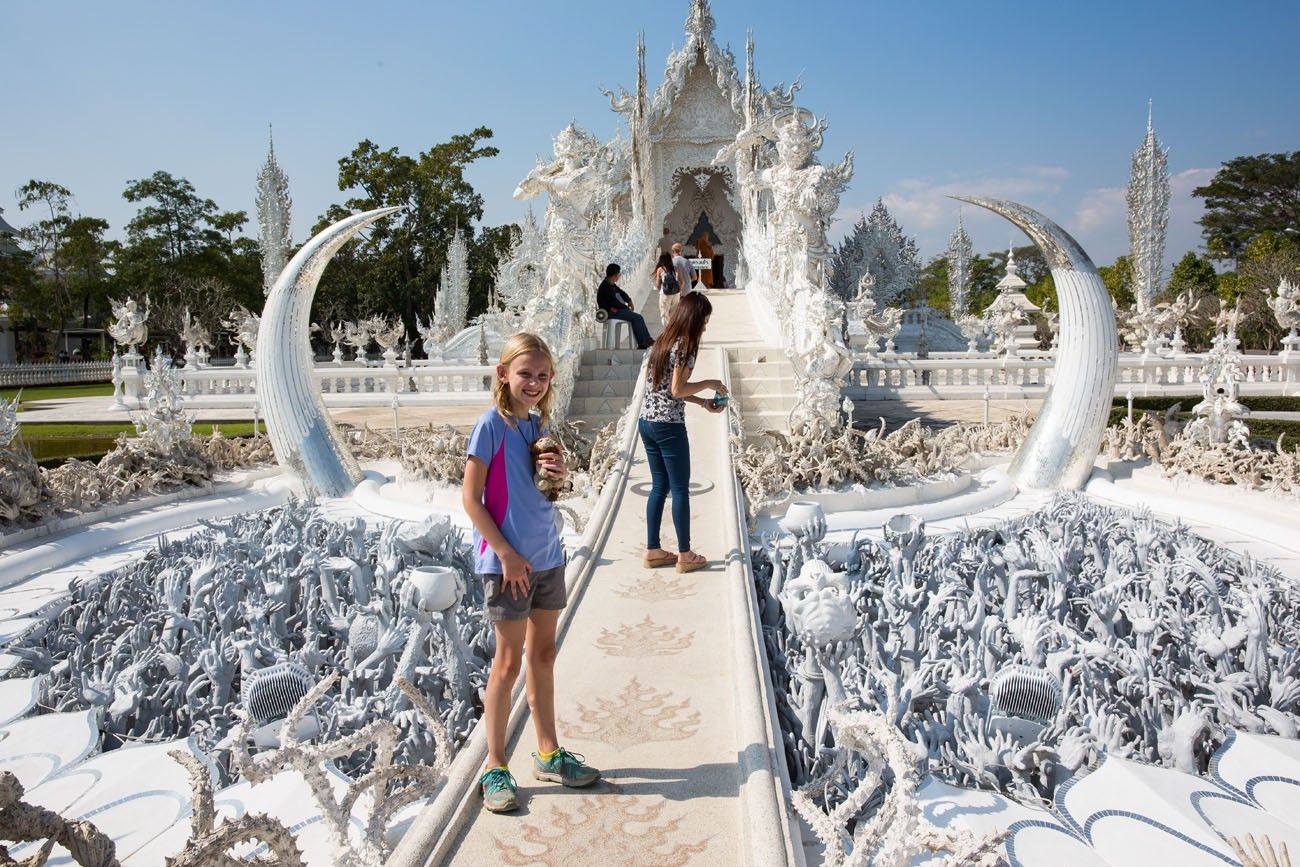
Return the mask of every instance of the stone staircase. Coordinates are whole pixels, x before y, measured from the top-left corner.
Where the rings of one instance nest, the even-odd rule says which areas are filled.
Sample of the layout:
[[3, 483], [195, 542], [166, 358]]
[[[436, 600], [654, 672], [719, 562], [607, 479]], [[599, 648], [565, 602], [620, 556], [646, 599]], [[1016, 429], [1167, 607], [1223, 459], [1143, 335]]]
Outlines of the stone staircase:
[[586, 435], [590, 436], [610, 422], [617, 421], [631, 401], [645, 352], [632, 349], [600, 350], [584, 351], [569, 411], [569, 420], [584, 422]]
[[780, 349], [768, 347], [747, 347], [728, 350], [733, 396], [741, 412], [746, 436], [757, 436], [768, 430], [788, 430], [788, 418], [797, 401], [793, 366]]
[[[739, 403], [747, 436], [759, 435], [768, 430], [787, 430], [788, 417], [797, 402], [793, 367], [780, 349], [765, 347], [744, 347], [727, 350], [734, 399]], [[586, 432], [591, 435], [610, 422], [618, 419], [629, 403], [634, 391], [644, 353], [638, 350], [601, 350], [584, 351], [570, 409], [569, 419], [584, 422]]]

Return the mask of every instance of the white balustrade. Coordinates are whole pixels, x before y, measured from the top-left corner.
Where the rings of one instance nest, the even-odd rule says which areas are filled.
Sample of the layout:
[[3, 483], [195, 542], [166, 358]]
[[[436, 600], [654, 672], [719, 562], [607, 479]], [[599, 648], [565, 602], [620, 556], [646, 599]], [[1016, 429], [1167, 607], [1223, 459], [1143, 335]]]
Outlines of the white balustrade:
[[[328, 406], [389, 405], [393, 395], [400, 395], [403, 406], [448, 403], [475, 403], [483, 401], [489, 393], [495, 370], [493, 365], [434, 365], [411, 367], [376, 367], [361, 365], [318, 364], [311, 373]], [[256, 368], [219, 367], [181, 368], [180, 373], [188, 408], [251, 408], [257, 400]], [[128, 367], [123, 370], [123, 392], [128, 408], [136, 408], [143, 395], [141, 372]]]
[[[879, 400], [915, 398], [973, 399], [982, 397], [987, 387], [995, 398], [1042, 398], [1051, 384], [1055, 360], [1047, 354], [1019, 356], [954, 353], [936, 353], [924, 359], [909, 355], [859, 355], [846, 381], [845, 394], [854, 399]], [[1137, 353], [1121, 353], [1116, 388], [1117, 395], [1132, 389], [1140, 396], [1199, 394], [1202, 386], [1199, 378], [1203, 355], [1171, 357], [1153, 356]], [[1243, 394], [1300, 394], [1300, 353], [1274, 355], [1242, 355]]]
[[20, 388], [62, 384], [108, 382], [112, 374], [112, 362], [71, 362], [65, 363], [0, 365], [0, 388]]

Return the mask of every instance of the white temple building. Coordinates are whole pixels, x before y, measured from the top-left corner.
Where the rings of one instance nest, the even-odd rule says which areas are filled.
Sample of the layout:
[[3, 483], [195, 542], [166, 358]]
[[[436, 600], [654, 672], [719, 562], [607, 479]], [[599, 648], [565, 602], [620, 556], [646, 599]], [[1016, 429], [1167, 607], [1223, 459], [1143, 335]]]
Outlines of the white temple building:
[[650, 295], [654, 256], [666, 228], [670, 239], [688, 244], [707, 225], [722, 255], [724, 285], [744, 288], [766, 343], [784, 350], [794, 367], [803, 417], [840, 423], [839, 382], [853, 362], [842, 337], [843, 304], [828, 289], [830, 251], [825, 233], [853, 171], [852, 154], [827, 167], [815, 157], [823, 142], [826, 122], [794, 103], [795, 87], [766, 89], [756, 80], [753, 39], [748, 39], [743, 80], [732, 53], [717, 44], [708, 0], [691, 0], [683, 46], [668, 56], [664, 79], [650, 96], [643, 41], [638, 40], [635, 91], [606, 92], [614, 110], [626, 118], [631, 139], [618, 136], [604, 144], [572, 123], [555, 138], [555, 160], [535, 166], [515, 191], [518, 199], [547, 194], [543, 242], [530, 252], [531, 271], [515, 262], [502, 263], [502, 274], [542, 274], [541, 292], [524, 280], [504, 282], [497, 291], [525, 328], [546, 336], [558, 355], [557, 405], [566, 407], [582, 348], [593, 334], [594, 291], [606, 262], [620, 262], [627, 276], [621, 285], [640, 303]]

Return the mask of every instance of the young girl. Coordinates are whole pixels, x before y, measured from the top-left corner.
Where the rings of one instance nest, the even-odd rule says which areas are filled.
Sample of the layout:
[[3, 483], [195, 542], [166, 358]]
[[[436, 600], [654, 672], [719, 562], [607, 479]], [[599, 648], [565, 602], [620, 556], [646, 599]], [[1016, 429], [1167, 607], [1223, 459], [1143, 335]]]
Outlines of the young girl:
[[[711, 303], [703, 293], [692, 293], [682, 297], [651, 352], [647, 364], [647, 388], [639, 422], [639, 429], [652, 479], [652, 489], [647, 500], [647, 543], [643, 565], [654, 568], [675, 563], [677, 572], [691, 572], [708, 565], [705, 557], [691, 550], [689, 490], [690, 476], [690, 453], [685, 421], [684, 403], [691, 402], [715, 413], [723, 410], [722, 406], [698, 396], [701, 391], [712, 390], [718, 395], [727, 395], [726, 386], [718, 379], [689, 381], [701, 339], [712, 310]], [[660, 531], [665, 503], [670, 491], [672, 498], [672, 517], [677, 537], [678, 553], [674, 555], [661, 547]]]
[[[503, 348], [493, 389], [494, 406], [480, 417], [471, 434], [462, 493], [463, 505], [475, 528], [476, 571], [485, 583], [487, 614], [495, 629], [496, 651], [485, 692], [483, 720], [488, 742], [487, 767], [480, 780], [486, 809], [499, 813], [517, 808], [517, 785], [507, 766], [505, 744], [511, 692], [527, 653], [527, 694], [538, 742], [533, 765], [534, 778], [579, 787], [593, 784], [601, 775], [579, 756], [560, 747], [555, 734], [554, 693], [555, 634], [559, 611], [566, 605], [565, 553], [557, 531], [554, 505], [536, 488], [530, 446], [547, 431], [551, 396], [549, 388], [554, 372], [554, 359], [545, 343], [533, 334], [519, 333], [509, 338]], [[561, 455], [544, 453], [537, 459], [544, 473], [561, 480], [566, 472]]]

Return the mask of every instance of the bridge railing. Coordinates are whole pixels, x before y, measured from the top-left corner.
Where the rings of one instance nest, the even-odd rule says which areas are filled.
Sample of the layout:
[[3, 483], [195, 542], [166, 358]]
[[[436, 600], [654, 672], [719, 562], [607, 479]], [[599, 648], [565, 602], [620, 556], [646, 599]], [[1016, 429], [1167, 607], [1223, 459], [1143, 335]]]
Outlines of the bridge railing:
[[[1042, 397], [1052, 383], [1055, 361], [1049, 354], [1030, 356], [973, 355], [948, 353], [925, 358], [906, 355], [858, 356], [846, 380], [845, 394], [856, 399], [881, 400], [915, 397], [950, 398], [979, 397], [989, 390], [993, 397]], [[1202, 386], [1200, 378], [1204, 354], [1166, 357], [1121, 353], [1115, 393], [1122, 395], [1132, 389], [1139, 396], [1200, 393]], [[1283, 353], [1275, 355], [1247, 355], [1241, 356], [1242, 392], [1249, 394], [1300, 394], [1300, 353]]]
[[110, 362], [76, 362], [69, 363], [0, 365], [0, 388], [21, 388], [64, 384], [108, 382], [112, 374], [112, 366]]
[[[454, 402], [461, 396], [470, 401], [490, 391], [495, 372], [495, 366], [463, 365], [459, 366], [377, 367], [322, 364], [313, 368], [311, 375], [320, 394], [336, 396], [329, 401], [332, 405], [347, 405], [352, 398], [360, 405], [374, 404], [383, 395], [398, 395], [409, 405], [425, 402]], [[257, 402], [257, 380], [255, 366], [249, 368], [225, 367], [182, 368], [179, 372], [188, 407], [199, 408], [208, 405], [226, 408], [253, 407]], [[128, 406], [135, 407], [144, 396], [143, 371], [129, 366], [122, 370], [123, 395]]]

